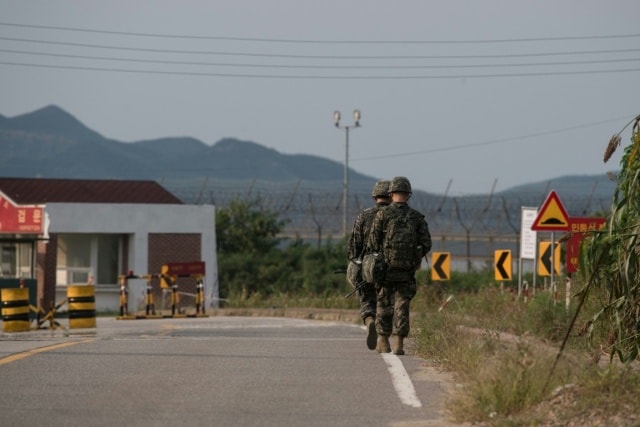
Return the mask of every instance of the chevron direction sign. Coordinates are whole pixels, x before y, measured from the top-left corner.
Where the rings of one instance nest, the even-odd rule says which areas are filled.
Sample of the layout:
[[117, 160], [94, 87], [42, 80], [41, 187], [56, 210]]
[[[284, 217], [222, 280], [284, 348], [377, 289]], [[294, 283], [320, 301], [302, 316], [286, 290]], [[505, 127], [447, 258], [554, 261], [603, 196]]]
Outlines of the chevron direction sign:
[[451, 254], [448, 252], [432, 252], [432, 260], [431, 279], [435, 281], [445, 281], [450, 279], [450, 262]]
[[556, 275], [560, 273], [560, 244], [556, 241], [553, 247], [553, 260], [551, 259], [552, 251], [551, 241], [539, 241], [538, 276], [551, 276], [553, 271]]
[[495, 274], [495, 280], [500, 281], [511, 280], [512, 276], [512, 259], [510, 250], [497, 250], [494, 252]]

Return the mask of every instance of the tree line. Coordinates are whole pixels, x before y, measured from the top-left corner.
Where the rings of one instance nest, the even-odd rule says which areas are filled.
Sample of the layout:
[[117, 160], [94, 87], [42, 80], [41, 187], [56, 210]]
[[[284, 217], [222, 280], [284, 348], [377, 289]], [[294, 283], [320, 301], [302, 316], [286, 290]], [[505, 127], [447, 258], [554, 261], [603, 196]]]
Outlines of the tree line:
[[345, 290], [345, 275], [340, 273], [345, 270], [347, 261], [346, 248], [344, 240], [337, 242], [327, 241], [320, 245], [313, 245], [299, 238], [288, 241], [278, 237], [286, 224], [286, 220], [280, 219], [278, 213], [263, 208], [259, 197], [249, 200], [235, 199], [224, 208], [219, 209], [216, 214], [216, 225], [220, 298], [230, 298], [257, 293], [264, 295], [283, 294], [312, 294], [316, 296], [334, 295]]
[[[336, 240], [329, 238], [322, 242], [310, 242], [299, 236], [294, 238], [282, 238], [282, 231], [288, 221], [281, 218], [279, 212], [265, 208], [264, 203], [258, 197], [248, 200], [237, 198], [216, 212], [216, 225], [219, 287], [220, 298], [236, 300], [259, 293], [263, 297], [286, 295], [322, 297], [335, 297], [351, 290], [346, 283], [345, 271], [347, 264], [346, 239]], [[492, 267], [488, 267], [467, 273], [452, 272], [450, 280], [445, 283], [431, 281], [429, 268], [420, 269], [416, 275], [419, 286], [427, 286], [437, 299], [445, 292], [474, 292], [494, 281]], [[517, 288], [517, 279], [504, 284]]]

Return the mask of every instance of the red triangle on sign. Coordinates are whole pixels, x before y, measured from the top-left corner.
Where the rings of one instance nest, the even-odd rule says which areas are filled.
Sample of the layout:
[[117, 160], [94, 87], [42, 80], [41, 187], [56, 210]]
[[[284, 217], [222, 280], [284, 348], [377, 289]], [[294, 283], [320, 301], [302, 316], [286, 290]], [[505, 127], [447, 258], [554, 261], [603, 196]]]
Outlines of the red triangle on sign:
[[570, 231], [570, 226], [569, 217], [565, 209], [556, 192], [552, 190], [547, 197], [542, 207], [532, 225], [530, 229], [537, 231]]

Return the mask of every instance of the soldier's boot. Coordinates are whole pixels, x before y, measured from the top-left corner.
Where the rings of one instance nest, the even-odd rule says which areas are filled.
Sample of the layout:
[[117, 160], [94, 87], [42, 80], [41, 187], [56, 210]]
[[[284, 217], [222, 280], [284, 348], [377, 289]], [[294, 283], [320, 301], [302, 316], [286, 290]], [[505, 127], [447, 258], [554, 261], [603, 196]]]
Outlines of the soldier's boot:
[[400, 336], [396, 336], [396, 339], [394, 343], [393, 352], [396, 355], [403, 355], [405, 354], [403, 346], [404, 337]]
[[375, 327], [375, 317], [369, 316], [365, 318], [364, 322], [367, 329], [367, 333], [366, 342], [368, 349], [372, 350], [376, 350], [377, 339], [377, 335]]
[[391, 352], [390, 344], [389, 341], [388, 336], [379, 335], [377, 339], [377, 343], [376, 350], [379, 353], [387, 353]]

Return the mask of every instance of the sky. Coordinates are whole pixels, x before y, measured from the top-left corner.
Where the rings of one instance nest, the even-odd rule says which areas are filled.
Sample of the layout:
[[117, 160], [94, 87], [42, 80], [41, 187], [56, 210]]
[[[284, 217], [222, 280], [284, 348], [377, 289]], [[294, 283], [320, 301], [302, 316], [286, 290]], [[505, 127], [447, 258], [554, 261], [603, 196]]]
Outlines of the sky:
[[[416, 189], [448, 195], [482, 194], [568, 175], [596, 175], [619, 169], [621, 149], [605, 164], [602, 157], [610, 138], [640, 113], [638, 83], [640, 76], [640, 2], [633, 0], [535, 0], [405, 0], [396, 2], [376, 0], [182, 0], [178, 1], [0, 0], [0, 114], [9, 118], [53, 104], [60, 107], [103, 136], [125, 142], [180, 136], [194, 137], [209, 145], [228, 137], [254, 142], [286, 154], [312, 154], [343, 163], [347, 157], [351, 169], [377, 178], [408, 177]], [[353, 111], [361, 111], [360, 127], [354, 128]], [[340, 128], [334, 127], [335, 110], [341, 111]], [[629, 127], [622, 135], [623, 146], [629, 145]]]

